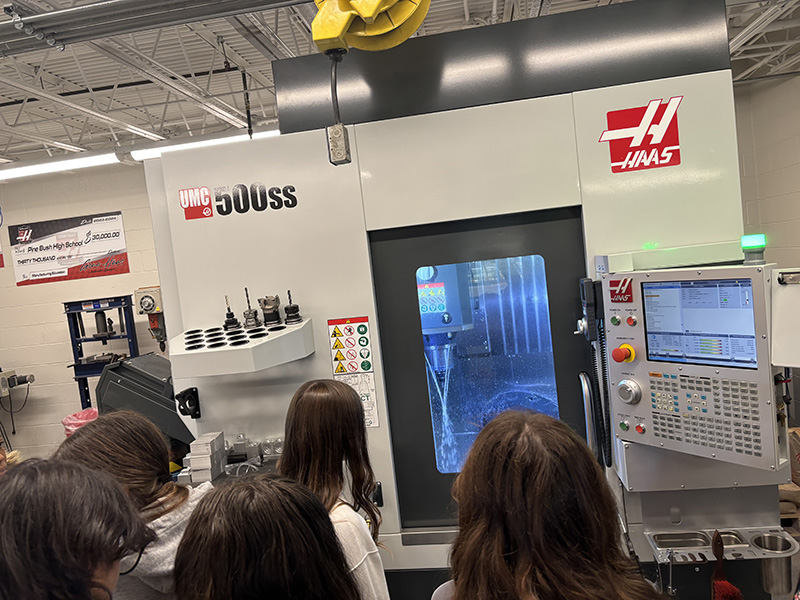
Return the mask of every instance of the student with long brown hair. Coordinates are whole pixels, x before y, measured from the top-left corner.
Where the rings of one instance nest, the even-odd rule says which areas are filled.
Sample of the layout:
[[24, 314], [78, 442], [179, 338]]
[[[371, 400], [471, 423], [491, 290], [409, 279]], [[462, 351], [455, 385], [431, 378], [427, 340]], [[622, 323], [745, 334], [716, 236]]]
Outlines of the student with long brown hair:
[[210, 482], [192, 489], [173, 483], [169, 466], [169, 450], [166, 438], [156, 426], [144, 416], [132, 411], [116, 411], [104, 415], [83, 426], [61, 444], [54, 456], [61, 459], [73, 461], [108, 473], [127, 490], [136, 508], [159, 537], [141, 556], [124, 559], [122, 566], [123, 573], [114, 600], [146, 600], [174, 598], [173, 566], [177, 548], [191, 513], [203, 495], [212, 488]]
[[178, 600], [361, 600], [359, 590], [349, 570], [326, 510], [318, 498], [305, 486], [280, 476], [259, 474], [241, 478], [211, 491], [201, 501], [191, 517], [178, 550], [175, 567], [176, 591]]
[[453, 580], [434, 591], [433, 600], [655, 600], [661, 596], [646, 582], [621, 546], [621, 532], [614, 499], [603, 473], [586, 444], [563, 423], [546, 415], [531, 412], [509, 411], [497, 416], [480, 432], [454, 485], [453, 494], [458, 504], [459, 532], [452, 550], [451, 561]]
[[9, 600], [111, 600], [120, 570], [120, 559], [128, 553], [138, 554], [155, 536], [141, 518], [120, 486], [107, 475], [67, 461], [31, 459], [18, 464], [0, 479], [0, 599]]
[[[381, 519], [380, 513], [371, 496], [375, 488], [375, 479], [368, 453], [363, 405], [356, 391], [344, 383], [332, 380], [316, 380], [307, 382], [296, 391], [289, 406], [286, 422], [284, 448], [278, 467], [278, 472], [307, 486], [318, 496], [329, 513], [349, 566], [358, 584], [364, 600], [388, 600], [389, 596], [381, 559], [376, 545]], [[360, 512], [365, 513], [369, 526]]]

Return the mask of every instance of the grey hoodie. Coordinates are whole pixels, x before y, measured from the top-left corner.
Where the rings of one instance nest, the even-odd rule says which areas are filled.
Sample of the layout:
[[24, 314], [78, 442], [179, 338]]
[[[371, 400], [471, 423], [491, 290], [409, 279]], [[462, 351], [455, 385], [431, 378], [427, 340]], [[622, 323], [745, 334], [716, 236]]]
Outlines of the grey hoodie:
[[[173, 574], [176, 553], [190, 516], [195, 507], [203, 495], [212, 489], [211, 483], [204, 483], [196, 488], [190, 488], [188, 500], [175, 509], [149, 523], [157, 535], [157, 540], [148, 546], [135, 569], [129, 574], [120, 576], [114, 598], [116, 600], [175, 600]], [[136, 556], [130, 556], [122, 559], [120, 569], [122, 573], [131, 568], [136, 560]], [[154, 505], [145, 508], [142, 513], [145, 518], [161, 508]]]

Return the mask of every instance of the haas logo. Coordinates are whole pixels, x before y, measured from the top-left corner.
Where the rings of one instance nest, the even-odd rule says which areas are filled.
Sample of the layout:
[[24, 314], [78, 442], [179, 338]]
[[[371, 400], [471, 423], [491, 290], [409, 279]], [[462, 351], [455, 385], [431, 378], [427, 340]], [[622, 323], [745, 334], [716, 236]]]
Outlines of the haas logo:
[[629, 303], [633, 302], [632, 285], [632, 277], [619, 280], [611, 280], [610, 282], [611, 302], [618, 303]]
[[17, 238], [16, 238], [19, 243], [27, 243], [31, 242], [32, 238], [32, 227], [19, 227], [18, 230]]
[[612, 173], [616, 173], [680, 165], [680, 149], [677, 116], [677, 110], [684, 96], [677, 96], [669, 99], [664, 105], [661, 99], [651, 100], [647, 106], [608, 112], [607, 117], [608, 129], [602, 133], [599, 142], [609, 142]]

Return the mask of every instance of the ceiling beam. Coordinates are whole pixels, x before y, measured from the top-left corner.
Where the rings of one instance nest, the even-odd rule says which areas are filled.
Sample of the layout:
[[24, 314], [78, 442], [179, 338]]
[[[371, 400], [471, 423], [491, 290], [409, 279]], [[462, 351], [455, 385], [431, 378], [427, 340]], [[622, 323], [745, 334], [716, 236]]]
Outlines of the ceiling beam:
[[295, 5], [307, 0], [190, 0], [103, 0], [101, 1], [43, 13], [0, 24], [0, 53], [7, 56], [54, 45], [70, 44], [95, 40], [112, 36], [226, 17], [246, 13]]
[[751, 23], [746, 26], [729, 41], [730, 52], [735, 52], [755, 37], [761, 34], [766, 27], [796, 7], [800, 0], [788, 0], [766, 10], [755, 18]]
[[85, 152], [87, 148], [51, 139], [29, 131], [22, 130], [18, 127], [0, 125], [0, 134], [5, 134], [14, 137], [43, 144], [47, 146], [58, 148], [71, 152]]
[[[274, 96], [274, 81], [262, 73], [253, 65], [229, 46], [226, 46], [226, 53], [228, 58], [231, 62], [248, 73], [248, 76], [259, 82], [263, 86], [271, 89]], [[188, 24], [185, 26], [195, 34], [216, 50], [220, 50], [217, 40], [217, 36], [212, 30], [202, 23]]]
[[[766, 76], [769, 76], [786, 72], [788, 68], [792, 67], [799, 63], [800, 63], [800, 53], [798, 53], [785, 60], [781, 64], [777, 65], [768, 72]], [[800, 43], [799, 41], [795, 43]]]
[[159, 141], [165, 139], [163, 136], [116, 118], [89, 108], [71, 102], [57, 95], [52, 94], [41, 89], [2, 75], [0, 75], [0, 83], [4, 84], [41, 100], [46, 100], [54, 104], [64, 106], [78, 112], [138, 136], [155, 141]]
[[238, 128], [244, 128], [247, 124], [245, 117], [239, 110], [220, 100], [211, 97], [207, 92], [178, 73], [173, 71], [120, 40], [98, 42], [89, 42], [89, 46], [99, 53], [150, 80], [157, 86], [176, 95], [185, 100], [198, 106], [210, 114]]
[[286, 58], [292, 58], [297, 56], [274, 31], [271, 27], [251, 14], [228, 17], [227, 22], [249, 43], [263, 55], [271, 61]]

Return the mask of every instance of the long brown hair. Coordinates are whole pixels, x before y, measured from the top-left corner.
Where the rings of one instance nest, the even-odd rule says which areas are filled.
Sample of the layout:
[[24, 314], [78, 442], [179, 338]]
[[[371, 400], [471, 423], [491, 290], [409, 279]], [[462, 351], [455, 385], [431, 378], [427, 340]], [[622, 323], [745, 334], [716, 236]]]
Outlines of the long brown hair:
[[178, 507], [188, 498], [188, 489], [173, 482], [170, 474], [168, 445], [165, 437], [157, 427], [145, 417], [133, 411], [121, 410], [102, 415], [95, 420], [83, 426], [63, 442], [55, 452], [54, 457], [75, 461], [94, 469], [106, 471], [128, 490], [135, 505], [140, 511], [156, 502], [160, 502], [161, 508], [148, 516], [152, 521]]
[[381, 518], [380, 511], [370, 498], [375, 488], [375, 478], [368, 454], [363, 405], [357, 392], [346, 384], [332, 380], [315, 380], [304, 383], [293, 396], [287, 413], [284, 448], [278, 467], [278, 472], [307, 486], [319, 497], [328, 511], [332, 510], [340, 498], [344, 485], [343, 464], [349, 470], [352, 506], [355, 511], [363, 510], [368, 516], [373, 539], [377, 542]]
[[453, 494], [458, 503], [460, 530], [453, 547], [451, 560], [455, 589], [454, 600], [586, 600], [590, 599], [639, 600], [660, 598], [659, 594], [642, 578], [633, 562], [620, 547], [621, 534], [614, 498], [602, 472], [586, 444], [563, 423], [545, 415], [531, 412], [508, 411], [496, 417], [480, 432], [454, 485]]
[[318, 498], [308, 488], [286, 478], [274, 475], [255, 475], [242, 478], [208, 492], [200, 501], [191, 516], [177, 552], [175, 563], [176, 596], [178, 600], [320, 600], [360, 600], [361, 596], [347, 563], [327, 511]]
[[0, 598], [19, 600], [90, 600], [94, 591], [105, 590], [104, 586], [93, 581], [96, 569], [106, 567], [126, 555], [141, 552], [156, 536], [146, 525], [119, 484], [108, 475], [68, 461], [30, 459], [9, 470], [0, 481]]

